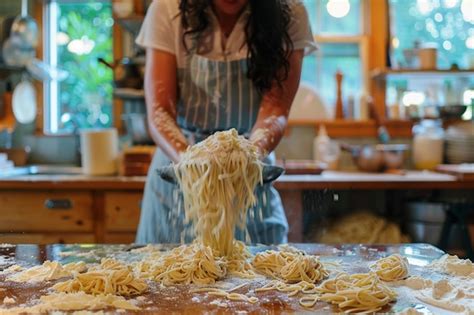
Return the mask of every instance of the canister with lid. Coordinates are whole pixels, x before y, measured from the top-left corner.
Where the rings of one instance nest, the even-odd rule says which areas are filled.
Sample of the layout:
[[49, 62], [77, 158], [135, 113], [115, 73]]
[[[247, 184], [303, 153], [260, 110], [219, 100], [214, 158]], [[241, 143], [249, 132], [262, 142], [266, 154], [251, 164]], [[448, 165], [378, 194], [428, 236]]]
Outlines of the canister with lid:
[[413, 127], [413, 134], [414, 136], [412, 149], [413, 156], [412, 154], [413, 163], [416, 169], [425, 170], [431, 170], [443, 162], [444, 150], [444, 131], [440, 121], [432, 120], [423, 120]]

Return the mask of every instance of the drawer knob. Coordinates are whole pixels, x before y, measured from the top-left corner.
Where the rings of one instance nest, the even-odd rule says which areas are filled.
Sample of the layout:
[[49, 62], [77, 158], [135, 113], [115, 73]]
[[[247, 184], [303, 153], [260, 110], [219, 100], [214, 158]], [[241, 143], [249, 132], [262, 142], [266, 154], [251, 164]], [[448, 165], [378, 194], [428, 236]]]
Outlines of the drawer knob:
[[68, 199], [47, 199], [44, 204], [46, 208], [56, 210], [64, 210], [71, 209], [72, 207], [72, 201]]

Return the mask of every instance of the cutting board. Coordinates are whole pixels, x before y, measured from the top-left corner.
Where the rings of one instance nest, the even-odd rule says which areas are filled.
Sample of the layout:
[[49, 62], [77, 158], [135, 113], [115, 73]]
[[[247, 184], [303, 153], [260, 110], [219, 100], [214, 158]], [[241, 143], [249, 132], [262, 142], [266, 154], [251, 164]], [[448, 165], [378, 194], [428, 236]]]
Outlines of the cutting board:
[[474, 164], [443, 164], [437, 166], [436, 169], [438, 172], [450, 174], [457, 177], [459, 180], [468, 181], [474, 181]]
[[275, 163], [279, 166], [283, 167], [285, 170], [285, 174], [290, 175], [306, 175], [304, 174], [313, 175], [317, 175], [322, 173], [327, 168], [327, 164], [313, 160], [279, 160]]

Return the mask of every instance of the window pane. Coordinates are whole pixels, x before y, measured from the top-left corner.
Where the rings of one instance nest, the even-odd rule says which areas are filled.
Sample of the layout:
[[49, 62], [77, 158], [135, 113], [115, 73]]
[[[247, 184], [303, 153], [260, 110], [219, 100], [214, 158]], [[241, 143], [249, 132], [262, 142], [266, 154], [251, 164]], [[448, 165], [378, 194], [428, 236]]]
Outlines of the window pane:
[[454, 63], [463, 68], [468, 68], [468, 55], [473, 53], [474, 43], [473, 12], [463, 2], [468, 3], [468, 0], [390, 0], [392, 44], [394, 48], [393, 55], [393, 62], [395, 66], [406, 67], [410, 64], [404, 57], [404, 50], [414, 48], [416, 41], [423, 45], [430, 43], [436, 44], [438, 51], [438, 68], [449, 68]]
[[55, 90], [54, 83], [50, 84], [50, 104], [58, 108], [50, 108], [50, 126], [51, 132], [68, 132], [77, 127], [85, 128], [90, 127], [109, 127], [112, 123], [112, 85], [113, 75], [112, 70], [98, 63], [97, 59], [101, 57], [111, 62], [113, 57], [112, 34], [113, 21], [112, 16], [112, 7], [110, 1], [72, 1], [53, 3], [50, 7], [51, 12], [50, 17], [55, 20], [50, 22], [52, 29], [50, 33], [50, 59], [57, 59], [57, 65], [68, 71], [69, 75], [67, 79], [59, 83]]
[[335, 74], [339, 70], [344, 74], [342, 86], [345, 103], [350, 95], [357, 97], [362, 89], [363, 85], [362, 74], [362, 68], [358, 44], [344, 43], [332, 43], [330, 44], [320, 44], [320, 48], [316, 55], [309, 56], [305, 57], [302, 74], [302, 81], [313, 85], [323, 99], [330, 112], [332, 112], [336, 99], [336, 85]]
[[312, 29], [314, 34], [319, 35], [323, 34], [340, 35], [359, 35], [363, 32], [361, 28], [361, 0], [309, 0], [304, 0], [309, 16]]

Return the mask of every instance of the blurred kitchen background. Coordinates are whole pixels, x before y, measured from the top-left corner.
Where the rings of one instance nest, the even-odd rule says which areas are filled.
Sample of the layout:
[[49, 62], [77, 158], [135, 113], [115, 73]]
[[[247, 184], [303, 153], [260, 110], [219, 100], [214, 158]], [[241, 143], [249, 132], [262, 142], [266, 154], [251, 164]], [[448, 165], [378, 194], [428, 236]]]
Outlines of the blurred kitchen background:
[[[402, 176], [408, 171], [417, 170], [421, 176], [428, 171], [443, 171], [443, 165], [461, 165], [469, 177], [474, 172], [474, 124], [474, 0], [304, 0], [319, 50], [305, 58], [300, 88], [294, 102], [286, 135], [276, 150], [277, 159], [287, 167], [287, 174], [319, 174], [323, 172], [343, 172], [393, 173]], [[7, 174], [9, 169], [29, 165], [81, 166], [80, 131], [84, 129], [115, 128], [119, 131], [118, 145], [121, 156], [117, 173], [126, 176], [145, 176], [150, 159], [132, 155], [149, 155], [155, 150], [145, 123], [146, 111], [142, 87], [145, 55], [134, 43], [150, 1], [136, 0], [1, 0], [0, 5], [0, 40], [2, 51], [0, 66], [0, 152], [7, 152], [1, 173]], [[453, 209], [466, 209], [466, 225], [454, 224], [454, 230], [446, 240], [452, 250], [467, 251], [464, 240], [474, 235], [473, 189], [428, 189], [421, 191], [401, 187], [396, 190], [305, 190], [303, 194], [305, 240], [318, 241], [392, 242], [395, 234], [399, 242], [411, 240], [439, 244], [443, 225]], [[367, 222], [367, 230], [384, 230], [387, 234], [358, 239], [352, 233], [343, 240], [334, 222], [344, 222], [343, 217], [352, 222]], [[362, 161], [365, 148], [371, 156], [382, 150], [391, 156], [392, 162]], [[37, 33], [10, 32], [19, 17], [23, 17], [24, 27], [37, 27]]]

